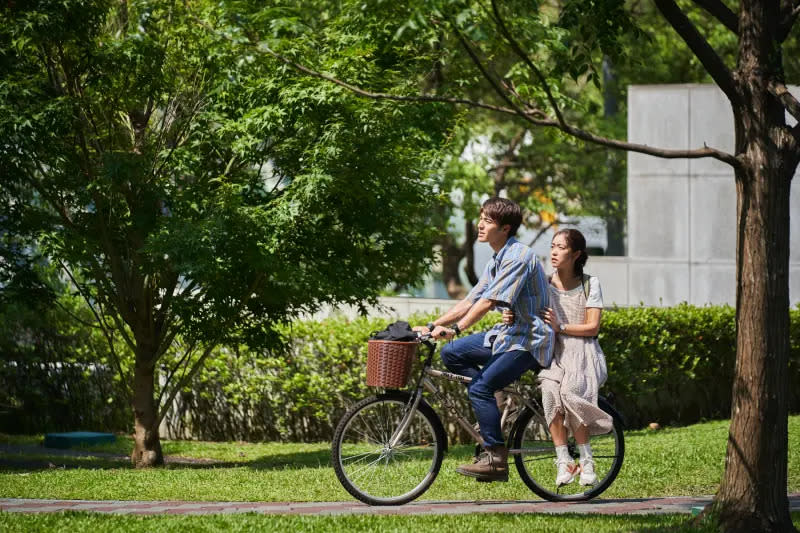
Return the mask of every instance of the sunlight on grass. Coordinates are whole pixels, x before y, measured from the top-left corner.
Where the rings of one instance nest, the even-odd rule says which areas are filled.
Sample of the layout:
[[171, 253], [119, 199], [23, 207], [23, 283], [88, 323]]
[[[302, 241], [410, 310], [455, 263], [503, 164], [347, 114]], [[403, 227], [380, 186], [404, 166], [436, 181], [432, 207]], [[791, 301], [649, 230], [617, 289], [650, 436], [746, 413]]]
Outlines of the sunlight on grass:
[[[150, 517], [105, 515], [71, 512], [67, 513], [32, 515], [0, 513], [0, 529], [7, 532], [46, 533], [57, 530], [92, 533], [99, 531], [112, 531], [123, 533], [159, 531], [163, 533], [206, 532], [290, 531], [299, 533], [345, 531], [349, 533], [365, 532], [434, 531], [438, 533], [462, 533], [466, 531], [504, 530], [513, 531], [534, 531], [544, 533], [570, 532], [613, 533], [624, 531], [638, 531], [679, 533], [686, 530], [695, 533], [712, 533], [713, 528], [688, 529], [689, 516], [683, 515], [602, 516], [598, 515], [486, 514], [424, 516], [373, 516], [365, 515], [321, 516], [277, 516], [249, 514], [234, 515], [178, 516], [154, 516]], [[793, 513], [792, 518], [796, 527], [800, 526], [800, 513]]]
[[[56, 468], [13, 467], [13, 461], [28, 460], [31, 456], [0, 454], [5, 464], [0, 470], [0, 496], [28, 498], [109, 499], [133, 500], [138, 499], [264, 501], [336, 501], [353, 499], [340, 485], [330, 465], [330, 444], [249, 443], [214, 443], [183, 441], [164, 441], [165, 454], [221, 461], [217, 464], [184, 465], [172, 464], [164, 468], [134, 471], [126, 460], [51, 457]], [[728, 421], [715, 421], [682, 428], [668, 428], [655, 432], [639, 430], [627, 432], [625, 461], [617, 480], [600, 498], [623, 498], [676, 495], [706, 495], [715, 493], [723, 471], [728, 425]], [[452, 446], [445, 457], [439, 477], [421, 499], [499, 499], [532, 500], [537, 498], [522, 482], [512, 467], [509, 483], [479, 484], [454, 472], [455, 466], [471, 461], [473, 446]], [[791, 492], [800, 491], [800, 447], [790, 445], [788, 469], [789, 476], [788, 487]], [[800, 415], [789, 419], [790, 443], [800, 439]], [[105, 446], [94, 449], [110, 450]]]

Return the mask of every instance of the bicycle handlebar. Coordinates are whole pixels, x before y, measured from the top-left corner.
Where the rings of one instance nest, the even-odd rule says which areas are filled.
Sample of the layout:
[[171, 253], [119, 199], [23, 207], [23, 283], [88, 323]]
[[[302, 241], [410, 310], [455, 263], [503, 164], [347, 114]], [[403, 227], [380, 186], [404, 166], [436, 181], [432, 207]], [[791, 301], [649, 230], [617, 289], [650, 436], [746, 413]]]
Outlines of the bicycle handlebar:
[[[417, 338], [422, 342], [429, 340], [433, 340], [435, 341], [439, 339], [433, 337], [430, 332], [425, 334], [418, 332], [417, 333]], [[444, 337], [445, 336], [445, 332], [440, 333], [440, 337]]]

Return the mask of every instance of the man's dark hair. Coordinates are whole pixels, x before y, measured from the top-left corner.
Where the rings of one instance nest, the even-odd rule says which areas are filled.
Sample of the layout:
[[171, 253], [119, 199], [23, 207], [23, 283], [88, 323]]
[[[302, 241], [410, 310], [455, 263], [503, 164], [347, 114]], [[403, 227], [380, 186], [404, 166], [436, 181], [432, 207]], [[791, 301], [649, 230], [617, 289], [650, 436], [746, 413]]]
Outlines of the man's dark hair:
[[516, 203], [508, 199], [499, 197], [492, 197], [482, 204], [480, 213], [495, 222], [500, 226], [509, 225], [510, 229], [508, 235], [510, 237], [515, 236], [518, 229], [522, 222], [522, 215], [520, 206]]

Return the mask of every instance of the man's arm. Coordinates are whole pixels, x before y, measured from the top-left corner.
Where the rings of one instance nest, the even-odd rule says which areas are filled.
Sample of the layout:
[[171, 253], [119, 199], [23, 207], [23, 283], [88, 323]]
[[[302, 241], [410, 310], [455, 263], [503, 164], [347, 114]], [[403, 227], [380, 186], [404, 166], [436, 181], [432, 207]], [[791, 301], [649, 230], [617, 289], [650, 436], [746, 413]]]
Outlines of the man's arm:
[[[468, 304], [468, 309], [463, 315], [455, 320], [459, 331], [464, 331], [476, 323], [494, 306], [495, 302], [481, 297], [475, 304]], [[451, 338], [456, 334], [456, 330], [443, 327], [439, 324], [436, 324], [437, 327], [432, 332], [433, 337], [437, 338], [442, 337], [447, 338]], [[443, 321], [444, 324], [451, 323]]]
[[[472, 306], [471, 302], [467, 297], [459, 302], [444, 314], [432, 322], [434, 326], [448, 326], [454, 323], [463, 317], [469, 311]], [[423, 333], [426, 333], [430, 331], [427, 326], [415, 326], [413, 331], [419, 331]]]

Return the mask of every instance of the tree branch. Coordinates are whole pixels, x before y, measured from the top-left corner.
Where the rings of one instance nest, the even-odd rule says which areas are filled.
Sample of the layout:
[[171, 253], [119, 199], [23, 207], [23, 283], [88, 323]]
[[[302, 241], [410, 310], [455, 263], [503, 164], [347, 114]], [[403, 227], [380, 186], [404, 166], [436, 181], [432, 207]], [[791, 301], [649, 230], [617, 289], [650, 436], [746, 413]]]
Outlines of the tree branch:
[[545, 232], [555, 225], [558, 221], [554, 221], [541, 228], [530, 242], [528, 246], [532, 247]]
[[508, 169], [517, 159], [517, 150], [525, 135], [527, 128], [523, 128], [517, 132], [511, 140], [508, 147], [504, 153], [500, 163], [494, 169], [489, 170], [494, 172], [494, 186], [495, 196], [499, 196], [502, 189], [506, 188], [507, 184], [505, 177]]
[[299, 71], [309, 75], [335, 84], [347, 89], [355, 94], [377, 100], [388, 100], [404, 102], [421, 102], [458, 104], [467, 105], [471, 107], [481, 108], [508, 114], [517, 114], [515, 110], [499, 106], [458, 98], [442, 97], [430, 95], [397, 95], [385, 93], [377, 93], [368, 91], [335, 78], [331, 76], [313, 70], [289, 59], [275, 52], [262, 43], [258, 45], [258, 49], [274, 57]]
[[794, 149], [797, 150], [800, 146], [800, 121], [796, 125], [789, 130], [789, 134], [791, 135], [794, 140]]
[[216, 345], [212, 344], [207, 347], [203, 353], [193, 365], [191, 369], [185, 374], [182, 377], [172, 390], [163, 405], [161, 406], [155, 426], [159, 425], [168, 412], [169, 408], [178, 392], [183, 388], [200, 369], [208, 356]]
[[457, 27], [455, 23], [451, 23], [456, 34], [459, 40], [473, 62], [480, 71], [483, 76], [492, 86], [498, 96], [506, 102], [515, 113], [521, 117], [525, 117], [528, 113], [517, 105], [510, 97], [507, 93], [508, 89], [508, 85], [501, 86], [500, 82], [496, 78], [489, 70], [487, 66], [482, 63], [476, 52], [471, 45], [469, 41]]
[[159, 393], [156, 403], [156, 405], [160, 405], [164, 395], [174, 377], [177, 373], [181, 366], [188, 362], [188, 358], [194, 350], [197, 342], [192, 342], [186, 350], [184, 354], [175, 366], [169, 370], [169, 373], [165, 382]]
[[[734, 167], [738, 167], [740, 163], [734, 156], [725, 152], [706, 146], [700, 149], [688, 150], [664, 149], [656, 148], [641, 144], [626, 142], [602, 137], [569, 125], [563, 126], [555, 120], [546, 118], [539, 118], [541, 111], [533, 110], [529, 112], [498, 106], [492, 106], [462, 99], [439, 99], [451, 103], [463, 104], [471, 107], [487, 109], [507, 114], [521, 117], [537, 126], [555, 128], [582, 140], [603, 146], [645, 154], [663, 158], [686, 158], [693, 159], [711, 157], [726, 163]], [[353, 92], [367, 98], [381, 99], [387, 96], [357, 88]], [[345, 87], [356, 87], [329, 76], [324, 77], [318, 73], [310, 75], [314, 75]], [[426, 97], [403, 97], [403, 101], [432, 101]], [[304, 66], [302, 72], [315, 72]]]
[[64, 271], [70, 279], [72, 283], [81, 295], [94, 316], [103, 333], [109, 347], [112, 361], [115, 365], [120, 376], [123, 387], [123, 392], [129, 402], [132, 400], [132, 392], [129, 386], [129, 380], [122, 368], [120, 359], [117, 354], [114, 346], [113, 339], [104, 321], [101, 316], [96, 310], [92, 304], [89, 295], [85, 293], [83, 289], [67, 266], [61, 260], [57, 260]]
[[781, 19], [779, 23], [779, 27], [776, 39], [779, 43], [783, 43], [790, 33], [800, 14], [800, 3], [795, 0], [782, 0], [780, 6]]
[[778, 99], [779, 99], [791, 116], [800, 124], [800, 103], [789, 91], [785, 84], [773, 81], [769, 83], [768, 88], [769, 92]]
[[496, 0], [491, 1], [496, 21], [496, 24], [514, 51], [526, 64], [538, 79], [543, 89], [560, 125], [565, 126], [566, 124], [558, 104], [553, 95], [545, 77], [523, 49], [519, 43], [513, 38], [501, 16], [497, 4]]
[[739, 31], [738, 29], [739, 23], [738, 16], [720, 0], [693, 0], [694, 3], [701, 7], [706, 11], [713, 16], [734, 34], [738, 35]]
[[712, 78], [733, 104], [739, 100], [732, 74], [719, 56], [688, 18], [677, 5], [674, 0], [655, 0], [656, 5], [661, 13], [700, 61]]
[[[118, 331], [119, 331], [125, 342], [134, 354], [136, 351], [136, 345], [130, 337], [125, 330], [125, 325], [122, 321], [117, 314], [118, 313], [110, 313]], [[98, 298], [98, 303], [100, 300]]]
[[[603, 146], [664, 158], [688, 158], [692, 159], [710, 157], [717, 159], [737, 168], [740, 163], [733, 155], [706, 146], [700, 149], [690, 150], [661, 149], [639, 144], [620, 141], [599, 136], [571, 126], [563, 126], [556, 120], [540, 117], [546, 117], [541, 110], [535, 109], [524, 110], [488, 104], [467, 99], [442, 97], [423, 95], [413, 95], [405, 96], [371, 92], [328, 75], [323, 74], [289, 59], [275, 52], [262, 43], [255, 48], [259, 51], [268, 54], [301, 72], [343, 87], [362, 97], [379, 100], [390, 100], [406, 102], [440, 102], [483, 109], [520, 117], [537, 126], [555, 128], [582, 140]], [[213, 32], [214, 30], [201, 21], [196, 21]], [[730, 77], [731, 89], [734, 83]], [[731, 75], [723, 65], [728, 76]]]

